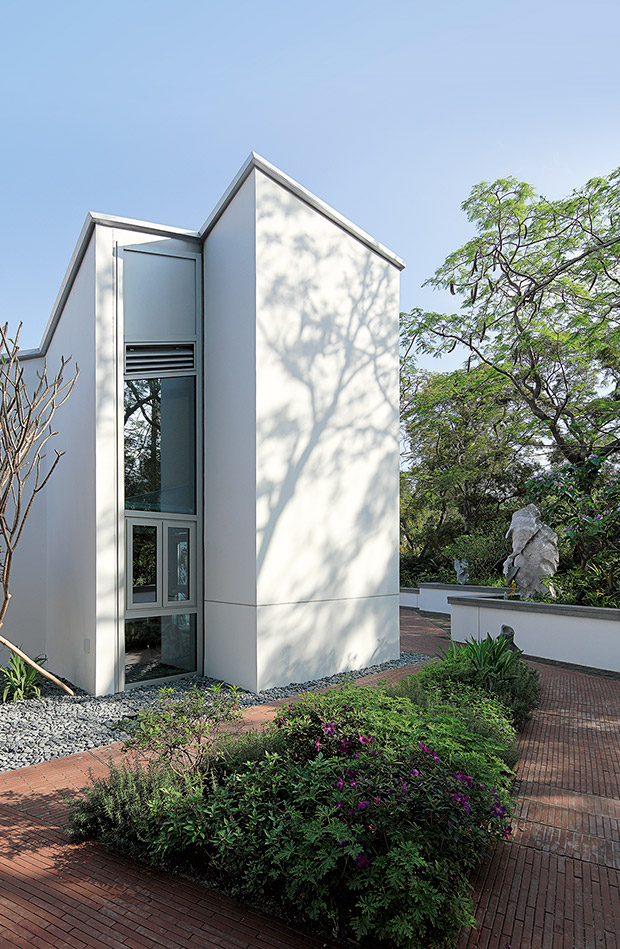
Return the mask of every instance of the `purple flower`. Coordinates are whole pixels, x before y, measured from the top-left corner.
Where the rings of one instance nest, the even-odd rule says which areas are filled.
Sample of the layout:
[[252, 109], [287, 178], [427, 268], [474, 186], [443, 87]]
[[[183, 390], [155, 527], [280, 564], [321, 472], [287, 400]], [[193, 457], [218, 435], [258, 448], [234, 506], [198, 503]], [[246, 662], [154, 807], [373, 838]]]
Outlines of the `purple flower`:
[[505, 807], [500, 804], [496, 803], [491, 808], [491, 813], [493, 817], [502, 818], [506, 817], [508, 812], [506, 807]]
[[365, 869], [369, 867], [370, 862], [364, 854], [360, 854], [356, 859], [356, 867], [359, 869]]
[[422, 751], [422, 752], [430, 754], [432, 753], [430, 749], [422, 742], [417, 743]]
[[420, 772], [416, 769], [412, 769], [411, 773], [410, 771], [410, 775], [411, 777], [415, 777], [419, 776]]
[[334, 786], [335, 787], [339, 790], [342, 790], [344, 783], [342, 777], [339, 777], [336, 782]]
[[508, 838], [512, 833], [512, 826], [507, 824], [504, 829], [502, 835], [504, 838]]
[[471, 807], [469, 797], [461, 792], [457, 792], [452, 795], [452, 799], [457, 806], [461, 807], [466, 814], [471, 814]]
[[334, 735], [335, 731], [335, 724], [330, 722], [323, 724], [323, 731], [326, 736], [330, 737]]
[[357, 811], [363, 811], [370, 803], [370, 801], [360, 801], [357, 806]]

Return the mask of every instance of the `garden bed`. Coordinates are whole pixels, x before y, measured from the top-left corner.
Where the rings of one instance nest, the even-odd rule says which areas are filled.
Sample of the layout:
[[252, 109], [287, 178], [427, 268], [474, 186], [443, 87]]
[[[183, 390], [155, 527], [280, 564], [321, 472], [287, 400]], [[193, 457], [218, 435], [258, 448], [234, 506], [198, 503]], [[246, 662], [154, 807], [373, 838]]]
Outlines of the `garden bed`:
[[451, 637], [454, 642], [463, 642], [468, 639], [483, 639], [488, 633], [494, 638], [499, 635], [503, 625], [513, 627], [515, 644], [527, 655], [557, 661], [620, 672], [620, 609], [518, 601], [501, 598], [450, 596], [448, 600], [451, 616]]
[[502, 644], [489, 641], [453, 653], [390, 687], [366, 689], [348, 685], [321, 695], [307, 693], [282, 709], [276, 721], [262, 732], [241, 736], [221, 735], [214, 746], [208, 729], [235, 718], [234, 695], [214, 688], [211, 700], [197, 691], [180, 698], [168, 690], [163, 692], [161, 711], [145, 710], [135, 723], [133, 745], [150, 764], [115, 768], [72, 807], [70, 834], [74, 840], [97, 839], [107, 847], [204, 880], [263, 906], [277, 903], [284, 913], [326, 935], [359, 940], [359, 945], [428, 949], [446, 945], [462, 923], [472, 923], [468, 876], [494, 838], [511, 835], [509, 790], [516, 754], [514, 726], [525, 721], [538, 696], [537, 676]]

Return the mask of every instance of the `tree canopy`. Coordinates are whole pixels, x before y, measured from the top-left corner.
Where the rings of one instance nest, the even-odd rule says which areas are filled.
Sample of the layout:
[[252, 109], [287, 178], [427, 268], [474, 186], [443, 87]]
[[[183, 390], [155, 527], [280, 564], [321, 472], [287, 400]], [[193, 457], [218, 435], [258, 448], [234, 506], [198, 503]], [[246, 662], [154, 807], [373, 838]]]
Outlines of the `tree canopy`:
[[404, 359], [401, 375], [401, 438], [403, 450], [403, 471], [401, 475], [401, 533], [409, 572], [426, 572], [445, 568], [451, 575], [453, 555], [446, 548], [458, 538], [470, 534], [482, 535], [497, 534], [491, 546], [496, 550], [504, 547], [502, 540], [516, 500], [523, 496], [526, 484], [536, 467], [531, 451], [537, 444], [536, 432], [515, 405], [515, 396], [505, 381], [485, 367], [446, 373], [433, 373], [416, 368], [412, 360]]
[[605, 178], [595, 178], [565, 199], [551, 201], [536, 194], [532, 187], [511, 177], [477, 185], [462, 206], [478, 235], [450, 255], [427, 284], [450, 291], [459, 301], [459, 309], [450, 315], [414, 308], [404, 323], [403, 340], [405, 356], [422, 352], [439, 354], [463, 345], [467, 351], [469, 369], [486, 367], [490, 378], [509, 387], [525, 413], [544, 434], [556, 460], [578, 463], [593, 454], [603, 459], [620, 453], [620, 168]]

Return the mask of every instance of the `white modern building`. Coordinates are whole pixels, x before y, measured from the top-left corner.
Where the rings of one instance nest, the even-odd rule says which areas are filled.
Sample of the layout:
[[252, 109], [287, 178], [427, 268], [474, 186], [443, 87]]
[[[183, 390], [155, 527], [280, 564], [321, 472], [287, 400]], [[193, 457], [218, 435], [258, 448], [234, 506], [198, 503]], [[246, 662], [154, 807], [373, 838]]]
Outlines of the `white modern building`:
[[34, 507], [14, 562], [11, 603], [5, 621], [6, 636], [35, 654], [47, 653], [48, 667], [93, 694], [108, 694], [133, 684], [197, 671], [255, 690], [390, 660], [399, 654], [398, 495], [398, 339], [400, 258], [267, 162], [252, 154], [202, 228], [194, 231], [89, 213], [38, 351], [20, 354], [30, 377], [45, 360], [53, 374], [62, 355], [74, 357], [81, 371], [75, 390], [55, 418], [55, 446], [66, 453]]

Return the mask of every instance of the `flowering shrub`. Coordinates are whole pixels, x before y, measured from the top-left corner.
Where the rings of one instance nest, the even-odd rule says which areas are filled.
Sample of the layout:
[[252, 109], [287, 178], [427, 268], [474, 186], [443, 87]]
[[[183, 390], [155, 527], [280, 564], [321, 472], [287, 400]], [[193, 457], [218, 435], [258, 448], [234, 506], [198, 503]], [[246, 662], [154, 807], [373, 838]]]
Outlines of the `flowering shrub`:
[[[97, 838], [124, 848], [123, 823], [139, 815], [140, 836], [127, 827], [133, 851], [142, 844], [144, 859], [196, 874], [264, 906], [276, 902], [287, 912], [331, 934], [360, 940], [362, 945], [426, 949], [446, 945], [459, 925], [473, 923], [467, 874], [479, 862], [490, 840], [511, 836], [508, 789], [511, 774], [503, 759], [502, 735], [510, 742], [515, 736], [500, 706], [479, 697], [479, 717], [485, 701], [493, 719], [489, 735], [470, 726], [458, 700], [435, 696], [426, 708], [382, 691], [348, 686], [322, 695], [308, 694], [282, 708], [275, 722], [261, 734], [221, 746], [200, 772], [176, 774], [167, 767], [165, 786], [148, 785], [158, 777], [154, 767], [144, 779], [120, 780], [118, 772], [91, 790], [84, 805], [73, 810], [74, 839]], [[134, 790], [134, 800], [117, 795], [120, 786]]]

